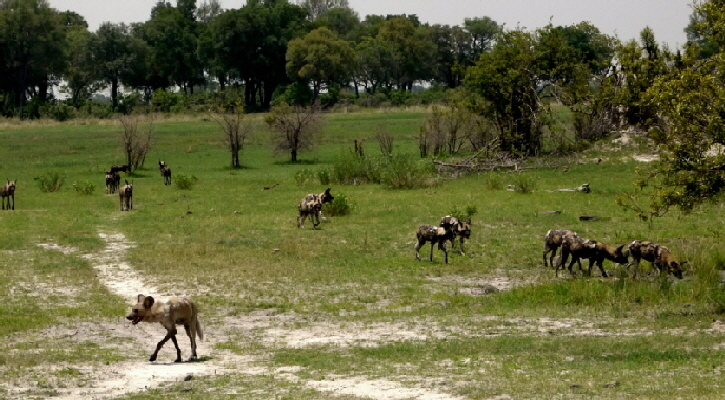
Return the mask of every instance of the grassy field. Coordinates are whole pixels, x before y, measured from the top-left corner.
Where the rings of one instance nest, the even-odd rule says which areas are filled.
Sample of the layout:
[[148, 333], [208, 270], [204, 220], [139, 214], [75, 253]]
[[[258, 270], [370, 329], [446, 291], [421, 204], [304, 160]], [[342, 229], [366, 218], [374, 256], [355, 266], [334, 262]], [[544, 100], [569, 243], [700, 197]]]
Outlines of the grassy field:
[[[323, 192], [325, 185], [297, 186], [294, 174], [304, 169], [316, 171], [349, 154], [355, 140], [364, 139], [367, 153], [379, 152], [373, 134], [382, 126], [395, 135], [395, 152], [417, 154], [417, 133], [425, 116], [421, 110], [330, 114], [321, 145], [291, 165], [287, 155], [273, 155], [260, 117], [255, 117], [256, 133], [242, 155], [243, 169], [231, 169], [218, 125], [202, 118], [158, 119], [147, 166], [128, 177], [134, 184], [134, 211], [120, 212], [118, 196], [104, 194], [103, 171], [123, 160], [116, 124], [94, 122], [7, 124], [0, 126], [0, 178], [17, 179], [16, 210], [0, 212], [1, 283], [0, 334], [2, 338], [0, 398], [42, 398], [67, 395], [70, 389], [99, 387], [101, 378], [88, 371], [128, 364], [148, 368], [147, 358], [160, 335], [143, 342], [120, 332], [129, 324], [122, 319], [133, 299], [118, 297], [105, 285], [88, 254], [101, 254], [108, 245], [98, 233], [121, 234], [134, 245], [123, 253], [124, 260], [162, 294], [191, 296], [198, 302], [208, 339], [201, 364], [214, 365], [214, 373], [200, 374], [189, 383], [177, 378], [144, 390], [109, 395], [132, 399], [175, 398], [343, 399], [386, 398], [488, 399], [492, 398], [711, 399], [724, 397], [725, 326], [719, 327], [725, 307], [719, 272], [725, 265], [721, 236], [724, 212], [722, 204], [709, 205], [687, 216], [674, 212], [647, 224], [614, 204], [616, 196], [631, 188], [635, 178], [633, 153], [652, 151], [640, 142], [626, 147], [602, 142], [588, 152], [565, 159], [533, 160], [524, 173], [494, 172], [438, 181], [422, 190], [391, 190], [378, 185], [332, 186], [333, 195], [344, 194], [356, 205], [352, 215], [328, 218], [317, 231], [296, 228], [297, 203], [305, 194]], [[679, 259], [688, 261], [684, 280], [644, 278], [554, 277], [553, 270], [542, 267], [542, 237], [548, 229], [574, 229], [582, 236], [616, 245], [640, 238], [668, 245]], [[422, 224], [437, 224], [441, 216], [470, 205], [477, 208], [466, 256], [451, 251], [448, 265], [436, 249], [433, 262], [428, 262], [429, 244], [422, 249], [423, 261], [414, 260], [415, 229]], [[199, 179], [191, 191], [163, 185], [155, 161], [164, 159], [173, 171]], [[36, 179], [51, 171], [62, 174], [67, 181], [60, 192], [43, 193]], [[77, 194], [71, 184], [88, 180], [97, 184], [92, 195]], [[506, 187], [524, 178], [534, 188], [532, 193], [509, 192]], [[590, 182], [592, 193], [554, 192]], [[188, 355], [188, 339], [180, 334], [181, 351]], [[578, 221], [580, 215], [597, 215], [600, 221]], [[622, 270], [605, 261], [615, 276], [625, 276]], [[172, 359], [170, 343], [158, 357]], [[650, 263], [642, 262], [640, 271], [650, 274]]]

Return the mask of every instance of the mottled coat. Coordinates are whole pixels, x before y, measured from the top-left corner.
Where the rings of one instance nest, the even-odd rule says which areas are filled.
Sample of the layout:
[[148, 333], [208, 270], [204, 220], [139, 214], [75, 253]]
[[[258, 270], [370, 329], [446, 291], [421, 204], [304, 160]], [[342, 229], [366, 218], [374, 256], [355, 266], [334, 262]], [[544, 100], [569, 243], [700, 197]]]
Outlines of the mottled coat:
[[158, 343], [156, 349], [148, 361], [155, 361], [159, 351], [168, 340], [171, 339], [176, 349], [177, 355], [175, 362], [181, 362], [181, 352], [176, 338], [177, 330], [176, 325], [183, 325], [188, 336], [191, 342], [191, 356], [188, 361], [197, 359], [196, 348], [197, 350], [196, 337], [203, 341], [203, 331], [198, 318], [198, 311], [195, 303], [186, 298], [173, 298], [166, 302], [156, 302], [152, 296], [146, 296], [139, 294], [136, 304], [126, 318], [131, 321], [134, 325], [140, 322], [159, 323], [166, 328], [167, 332], [166, 336]]
[[683, 277], [682, 268], [682, 263], [676, 261], [668, 248], [649, 241], [634, 240], [627, 245], [629, 254], [633, 259], [627, 266], [628, 267], [633, 264], [635, 265], [633, 277], [637, 277], [639, 263], [642, 259], [651, 262], [660, 275], [662, 270], [666, 270], [676, 277], [681, 279]]
[[452, 241], [455, 237], [453, 231], [450, 226], [440, 227], [429, 225], [421, 225], [416, 232], [417, 242], [415, 247], [416, 261], [421, 259], [419, 252], [419, 249], [427, 242], [431, 243], [430, 261], [433, 261], [433, 246], [438, 243], [438, 249], [444, 252], [445, 256], [445, 262], [448, 263], [448, 254], [446, 244], [448, 241]]
[[544, 238], [543, 265], [547, 267], [546, 255], [551, 252], [548, 265], [552, 268], [554, 268], [553, 261], [556, 255], [558, 248], [562, 246], [563, 240], [566, 238], [575, 238], [579, 236], [575, 231], [569, 230], [549, 230], [546, 234]]
[[323, 204], [332, 202], [334, 199], [330, 192], [331, 188], [327, 188], [325, 192], [318, 194], [309, 194], [301, 200], [298, 206], [299, 215], [298, 218], [298, 228], [304, 228], [304, 223], [309, 216], [313, 224], [313, 229], [317, 229], [317, 227], [320, 223], [320, 217], [321, 209]]

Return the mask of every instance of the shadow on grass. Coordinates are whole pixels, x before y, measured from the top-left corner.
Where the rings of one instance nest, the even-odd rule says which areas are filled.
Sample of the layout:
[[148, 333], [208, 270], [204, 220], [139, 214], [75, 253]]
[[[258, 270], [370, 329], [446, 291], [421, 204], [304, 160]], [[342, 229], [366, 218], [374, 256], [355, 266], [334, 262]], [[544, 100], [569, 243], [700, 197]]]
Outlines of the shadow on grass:
[[313, 165], [317, 164], [318, 161], [313, 159], [300, 159], [295, 162], [289, 161], [291, 160], [280, 161], [276, 161], [275, 160], [274, 165]]

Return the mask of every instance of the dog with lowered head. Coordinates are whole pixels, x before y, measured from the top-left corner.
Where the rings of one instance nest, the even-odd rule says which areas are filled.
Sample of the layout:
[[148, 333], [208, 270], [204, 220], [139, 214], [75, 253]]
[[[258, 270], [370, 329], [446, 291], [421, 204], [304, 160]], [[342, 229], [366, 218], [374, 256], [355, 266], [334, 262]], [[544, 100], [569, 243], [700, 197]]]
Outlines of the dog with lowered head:
[[158, 343], [156, 349], [148, 360], [152, 362], [157, 359], [157, 355], [159, 351], [168, 340], [171, 339], [176, 349], [177, 355], [175, 362], [181, 362], [181, 352], [176, 338], [177, 330], [176, 325], [183, 325], [188, 336], [191, 342], [191, 356], [188, 361], [197, 360], [197, 355], [196, 350], [197, 346], [196, 341], [196, 337], [203, 341], [203, 331], [200, 323], [198, 319], [198, 311], [195, 303], [186, 298], [172, 298], [166, 302], [158, 302], [151, 296], [145, 296], [139, 293], [136, 305], [132, 309], [131, 313], [125, 317], [135, 325], [140, 322], [159, 323], [166, 328], [167, 332], [166, 336]]

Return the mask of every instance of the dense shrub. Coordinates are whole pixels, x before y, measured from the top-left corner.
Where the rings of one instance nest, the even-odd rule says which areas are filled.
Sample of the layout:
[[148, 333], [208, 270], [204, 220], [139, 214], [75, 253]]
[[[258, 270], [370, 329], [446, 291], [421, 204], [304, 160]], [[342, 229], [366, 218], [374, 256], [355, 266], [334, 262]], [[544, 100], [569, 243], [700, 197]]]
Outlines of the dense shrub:
[[338, 193], [334, 195], [334, 200], [330, 203], [325, 203], [323, 206], [323, 213], [330, 216], [342, 216], [347, 215], [353, 212], [355, 205], [349, 200], [348, 196], [343, 193]]
[[40, 190], [43, 192], [55, 192], [61, 189], [65, 182], [65, 176], [60, 174], [56, 172], [50, 172], [35, 178], [39, 185]]
[[385, 158], [387, 162], [382, 171], [381, 178], [381, 183], [387, 187], [395, 189], [409, 189], [426, 187], [428, 179], [433, 175], [433, 164], [426, 160], [421, 161], [416, 157], [398, 154], [388, 158]]
[[85, 195], [90, 195], [94, 192], [95, 188], [95, 184], [91, 181], [87, 180], [83, 181], [78, 181], [74, 182], [72, 186], [77, 193]]
[[198, 180], [198, 178], [193, 175], [190, 176], [182, 173], [175, 174], [175, 184], [178, 189], [185, 190], [191, 190]]

